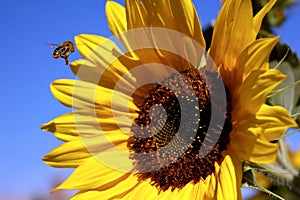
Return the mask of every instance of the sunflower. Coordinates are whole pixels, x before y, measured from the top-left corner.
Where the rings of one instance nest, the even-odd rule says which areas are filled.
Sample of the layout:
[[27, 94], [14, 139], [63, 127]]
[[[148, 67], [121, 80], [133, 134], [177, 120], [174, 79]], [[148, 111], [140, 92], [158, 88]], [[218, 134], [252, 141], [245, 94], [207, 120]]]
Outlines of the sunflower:
[[56, 99], [66, 106], [74, 108], [73, 112], [58, 117], [48, 123], [41, 125], [43, 130], [52, 132], [63, 144], [50, 152], [43, 159], [48, 165], [75, 169], [68, 179], [54, 190], [66, 189], [79, 191], [72, 199], [237, 199], [241, 199], [242, 161], [261, 163], [272, 163], [276, 158], [278, 144], [271, 141], [277, 138], [289, 127], [298, 127], [283, 107], [263, 104], [269, 93], [286, 77], [275, 69], [269, 69], [268, 56], [279, 38], [256, 39], [263, 18], [276, 1], [271, 0], [253, 17], [251, 0], [227, 0], [222, 7], [215, 24], [211, 46], [208, 53], [204, 53], [205, 43], [198, 16], [191, 0], [125, 0], [125, 7], [113, 1], [107, 1], [106, 12], [110, 29], [121, 44], [122, 48], [112, 40], [100, 36], [83, 34], [75, 37], [76, 46], [84, 59], [71, 62], [71, 68], [80, 80], [56, 80], [51, 85], [51, 90]]

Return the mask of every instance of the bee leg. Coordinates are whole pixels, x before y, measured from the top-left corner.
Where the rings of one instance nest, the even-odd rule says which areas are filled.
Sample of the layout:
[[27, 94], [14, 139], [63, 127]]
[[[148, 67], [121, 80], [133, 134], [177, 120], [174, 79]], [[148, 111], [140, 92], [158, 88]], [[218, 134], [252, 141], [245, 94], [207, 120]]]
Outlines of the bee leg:
[[66, 54], [61, 57], [65, 59], [65, 64], [68, 65], [69, 63], [68, 59], [69, 55], [67, 54]]
[[68, 65], [68, 54], [64, 54], [66, 55], [61, 55], [60, 59], [61, 58], [63, 58], [65, 61], [66, 65]]

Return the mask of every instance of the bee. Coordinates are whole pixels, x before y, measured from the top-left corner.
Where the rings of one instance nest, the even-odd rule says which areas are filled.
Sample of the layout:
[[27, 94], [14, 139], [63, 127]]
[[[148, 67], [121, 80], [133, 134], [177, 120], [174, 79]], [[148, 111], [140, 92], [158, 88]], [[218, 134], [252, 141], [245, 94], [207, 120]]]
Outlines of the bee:
[[68, 61], [69, 54], [75, 52], [75, 46], [72, 41], [66, 41], [60, 44], [49, 44], [49, 46], [56, 47], [53, 52], [52, 55], [52, 57], [56, 59], [60, 58], [64, 58], [65, 60], [66, 65], [70, 64], [69, 63], [69, 59]]

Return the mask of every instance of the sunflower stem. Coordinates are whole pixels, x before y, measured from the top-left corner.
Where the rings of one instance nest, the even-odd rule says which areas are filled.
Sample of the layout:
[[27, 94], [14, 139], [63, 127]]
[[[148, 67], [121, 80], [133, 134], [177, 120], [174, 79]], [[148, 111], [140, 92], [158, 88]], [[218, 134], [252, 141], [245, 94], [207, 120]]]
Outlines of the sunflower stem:
[[294, 113], [296, 114], [292, 114], [291, 117], [293, 117], [300, 116], [300, 113]]
[[269, 98], [282, 92], [295, 86], [300, 83], [300, 80], [297, 81], [291, 84], [286, 86], [286, 87], [275, 90], [271, 92], [268, 96], [268, 98]]
[[272, 141], [279, 141], [289, 136], [299, 132], [300, 130], [300, 129], [296, 129], [296, 130], [290, 132], [280, 136], [281, 137], [277, 138], [274, 140]]
[[287, 51], [283, 57], [279, 62], [274, 68], [275, 69], [276, 69], [280, 66], [287, 56], [290, 50], [288, 47]]

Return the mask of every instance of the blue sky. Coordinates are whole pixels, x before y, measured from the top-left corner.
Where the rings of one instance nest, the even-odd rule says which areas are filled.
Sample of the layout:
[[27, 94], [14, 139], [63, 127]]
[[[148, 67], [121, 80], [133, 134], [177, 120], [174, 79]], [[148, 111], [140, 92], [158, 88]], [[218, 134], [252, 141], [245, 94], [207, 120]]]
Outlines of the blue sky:
[[[2, 143], [0, 147], [1, 160], [0, 169], [0, 199], [5, 194], [17, 192], [27, 194], [48, 192], [50, 182], [53, 176], [66, 176], [71, 170], [55, 169], [46, 165], [40, 160], [46, 153], [60, 144], [50, 133], [42, 132], [39, 127], [42, 123], [46, 122], [59, 115], [70, 111], [55, 100], [49, 91], [49, 85], [53, 80], [61, 78], [75, 78], [62, 59], [55, 60], [51, 57], [52, 49], [45, 43], [60, 43], [67, 40], [72, 40], [75, 35], [82, 33], [89, 33], [110, 36], [105, 17], [105, 0], [91, 0], [87, 1], [81, 0], [74, 1], [68, 0], [61, 1], [57, 0], [46, 0], [42, 1], [34, 0], [9, 0], [1, 2], [0, 14], [1, 29], [0, 33], [1, 43], [0, 53], [1, 57], [0, 102], [0, 111], [1, 139]], [[296, 8], [289, 13], [290, 18], [282, 28], [278, 29], [277, 33], [282, 35], [282, 40], [290, 44], [293, 50], [300, 53], [299, 27], [300, 9]], [[217, 16], [218, 9], [220, 5], [218, 0], [208, 3], [198, 0], [194, 0], [203, 25], [208, 24], [210, 20]], [[70, 60], [79, 59], [79, 54], [71, 54]]]

